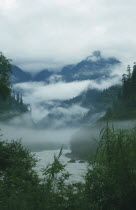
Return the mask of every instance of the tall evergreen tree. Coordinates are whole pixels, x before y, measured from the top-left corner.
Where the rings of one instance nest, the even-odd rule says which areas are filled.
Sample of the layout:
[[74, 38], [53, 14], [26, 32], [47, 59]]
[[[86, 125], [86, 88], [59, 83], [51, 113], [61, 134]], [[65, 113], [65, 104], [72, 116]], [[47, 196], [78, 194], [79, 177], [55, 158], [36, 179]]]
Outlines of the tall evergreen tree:
[[4, 99], [5, 99], [11, 94], [11, 90], [9, 78], [9, 74], [11, 71], [11, 66], [10, 61], [12, 60], [7, 59], [2, 53], [1, 51], [0, 54], [0, 96]]
[[132, 90], [133, 96], [136, 96], [136, 62], [135, 62], [133, 67], [132, 78]]
[[17, 99], [17, 103], [20, 103], [20, 96], [18, 92], [16, 98]]
[[133, 66], [133, 69], [131, 74], [131, 69], [130, 65], [128, 65], [127, 70], [127, 74], [123, 74], [122, 77], [122, 86], [120, 94], [117, 99], [115, 103], [115, 104], [112, 105], [110, 115], [108, 111], [107, 112], [104, 118], [106, 119], [106, 116], [108, 120], [110, 118], [108, 117], [115, 119], [135, 119], [136, 117], [136, 61]]
[[20, 104], [22, 105], [23, 104], [23, 100], [22, 95], [21, 93], [20, 100]]

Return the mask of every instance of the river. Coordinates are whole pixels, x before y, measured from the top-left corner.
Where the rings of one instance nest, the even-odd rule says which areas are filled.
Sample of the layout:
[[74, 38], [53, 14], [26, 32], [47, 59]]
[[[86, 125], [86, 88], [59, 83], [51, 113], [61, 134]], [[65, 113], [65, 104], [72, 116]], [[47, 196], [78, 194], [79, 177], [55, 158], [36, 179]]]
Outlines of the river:
[[[78, 161], [77, 161], [74, 163], [69, 163], [69, 158], [65, 156], [66, 153], [70, 153], [72, 151], [68, 150], [63, 150], [63, 152], [60, 158], [60, 159], [62, 162], [62, 163], [66, 164], [66, 169], [71, 175], [69, 180], [70, 182], [74, 182], [83, 181], [83, 177], [85, 174], [87, 167], [88, 164], [86, 163], [81, 163]], [[32, 153], [35, 154], [38, 160], [39, 160], [37, 164], [36, 170], [40, 176], [41, 177], [42, 177], [41, 168], [46, 167], [48, 164], [53, 162], [53, 160], [54, 154], [58, 155], [60, 150], [46, 150], [44, 151], [36, 152]]]

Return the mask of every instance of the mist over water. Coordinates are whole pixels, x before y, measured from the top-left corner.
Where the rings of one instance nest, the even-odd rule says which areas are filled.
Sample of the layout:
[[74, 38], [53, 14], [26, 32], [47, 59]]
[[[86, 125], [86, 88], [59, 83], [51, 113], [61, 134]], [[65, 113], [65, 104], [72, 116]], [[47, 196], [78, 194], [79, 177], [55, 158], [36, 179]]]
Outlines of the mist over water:
[[[74, 163], [69, 162], [71, 158], [66, 156], [67, 153], [71, 153], [70, 146], [70, 142], [74, 140], [84, 142], [85, 145], [88, 141], [94, 141], [94, 138], [99, 138], [101, 128], [102, 129], [105, 125], [106, 127], [106, 123], [94, 123], [90, 124], [82, 125], [82, 127], [73, 128], [53, 129], [47, 129], [39, 130], [36, 128], [27, 128], [16, 124], [12, 125], [11, 124], [7, 125], [0, 123], [1, 132], [3, 135], [0, 139], [10, 141], [14, 139], [14, 140], [21, 139], [22, 144], [27, 148], [33, 153], [35, 154], [39, 161], [38, 162], [36, 169], [39, 175], [42, 176], [41, 173], [41, 168], [46, 167], [48, 164], [53, 162], [53, 160], [54, 154], [58, 154], [60, 150], [60, 149], [63, 145], [63, 153], [60, 160], [65, 164], [66, 164], [66, 170], [70, 172], [72, 174], [69, 181], [83, 181], [83, 173], [84, 175], [87, 167], [87, 163], [86, 162], [82, 163], [80, 163], [80, 157], [78, 160], [78, 157]], [[110, 122], [109, 125], [110, 127], [114, 126], [116, 128], [125, 128], [125, 129], [134, 127], [136, 125], [136, 121], [134, 120], [135, 121], [130, 121]]]
[[[57, 129], [43, 129], [31, 128], [23, 126], [19, 126], [16, 124], [11, 125], [11, 124], [5, 125], [7, 124], [0, 123], [1, 134], [4, 136], [0, 137], [4, 140], [8, 140], [8, 141], [21, 139], [22, 144], [27, 147], [32, 151], [38, 151], [54, 149], [60, 149], [62, 145], [65, 148], [70, 148], [70, 140], [76, 137], [82, 138], [82, 140], [86, 138], [98, 138], [100, 133], [101, 129], [107, 125], [107, 123], [105, 122], [101, 122], [99, 123], [91, 123], [80, 126], [82, 127], [66, 128], [68, 127]], [[126, 121], [118, 121], [110, 122], [108, 123], [109, 127], [119, 128], [126, 129], [136, 126], [136, 120], [128, 120]]]
[[0, 124], [1, 132], [3, 135], [2, 139], [4, 140], [8, 139], [6, 140], [10, 141], [14, 139], [14, 140], [21, 139], [22, 144], [27, 147], [32, 151], [39, 151], [46, 150], [59, 149], [63, 146], [65, 148], [69, 148], [69, 142], [72, 136], [77, 130], [78, 129], [73, 128], [69, 129], [65, 128], [66, 129], [52, 130], [53, 129], [44, 130], [32, 129], [23, 127]]

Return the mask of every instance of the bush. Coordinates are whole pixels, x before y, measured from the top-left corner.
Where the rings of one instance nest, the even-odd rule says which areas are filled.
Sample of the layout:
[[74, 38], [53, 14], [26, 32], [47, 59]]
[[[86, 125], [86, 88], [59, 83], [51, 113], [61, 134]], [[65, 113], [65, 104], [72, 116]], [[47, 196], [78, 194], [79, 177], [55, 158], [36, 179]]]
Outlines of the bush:
[[20, 141], [13, 141], [10, 143], [1, 140], [0, 145], [0, 198], [0, 209], [5, 210], [40, 210], [62, 210], [66, 209], [68, 210], [80, 208], [80, 202], [78, 202], [79, 194], [82, 184], [71, 184], [66, 182], [70, 175], [65, 169], [65, 165], [62, 164], [59, 159], [62, 153], [62, 149], [58, 156], [54, 156], [54, 160], [53, 163], [48, 165], [43, 171], [44, 178], [40, 179], [37, 174], [33, 168], [36, 164], [37, 161], [33, 155], [26, 149], [22, 146]]
[[101, 135], [101, 140], [98, 147], [95, 159], [87, 173], [86, 176], [85, 192], [87, 197], [88, 202], [91, 204], [91, 209], [114, 210], [127, 210], [136, 209], [136, 149], [136, 129], [126, 130], [116, 129], [112, 128], [113, 129], [108, 128], [104, 129]]
[[37, 184], [39, 183], [39, 179], [37, 174], [36, 173], [33, 169], [33, 168], [36, 164], [36, 160], [32, 154], [26, 149], [21, 145], [20, 141], [13, 141], [10, 143], [1, 140], [0, 145], [0, 155], [1, 153], [0, 160], [0, 194], [1, 200], [0, 205], [0, 209], [13, 209], [11, 210], [18, 208], [18, 209], [22, 209], [26, 208], [27, 203], [31, 203], [34, 198], [36, 199], [36, 194], [33, 198], [32, 193], [35, 192], [35, 188], [37, 188]]
[[107, 128], [103, 129], [97, 150], [94, 159], [92, 160], [85, 176], [85, 182], [81, 183], [74, 183], [70, 184], [68, 181], [70, 174], [65, 169], [65, 165], [61, 163], [59, 159], [62, 153], [62, 149], [57, 157], [55, 155], [53, 163], [48, 165], [43, 171], [44, 178], [40, 179], [33, 168], [37, 161], [34, 156], [32, 156], [30, 152], [21, 145], [20, 141], [13, 141], [9, 143], [2, 141], [0, 143], [0, 209], [5, 210], [61, 210], [117, 210], [132, 210], [136, 209], [136, 133], [136, 129], [124, 130], [111, 128]]

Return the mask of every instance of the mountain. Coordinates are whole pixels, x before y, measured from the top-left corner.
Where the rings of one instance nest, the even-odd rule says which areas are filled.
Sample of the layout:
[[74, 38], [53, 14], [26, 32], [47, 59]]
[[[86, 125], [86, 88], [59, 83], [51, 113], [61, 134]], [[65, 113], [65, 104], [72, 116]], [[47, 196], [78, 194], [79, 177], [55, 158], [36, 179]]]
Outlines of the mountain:
[[121, 63], [119, 60], [113, 57], [105, 58], [102, 56], [100, 51], [94, 51], [93, 54], [80, 62], [74, 65], [70, 64], [63, 67], [59, 72], [51, 71], [47, 69], [42, 70], [35, 74], [36, 75], [31, 75], [31, 74], [22, 70], [18, 67], [14, 65], [12, 67], [11, 81], [12, 83], [27, 82], [31, 81], [36, 82], [47, 82], [45, 83], [63, 81], [67, 82], [71, 82], [77, 80], [79, 81], [84, 80], [93, 80], [110, 77], [112, 72], [112, 69]]
[[59, 106], [58, 104], [58, 107], [55, 107], [50, 110], [48, 114], [44, 117], [37, 123], [37, 127], [42, 128], [56, 128], [54, 129], [70, 127], [75, 127], [79, 126], [82, 122], [82, 120], [87, 112], [88, 112], [88, 109], [83, 107], [78, 104], [75, 104], [68, 107], [62, 107], [61, 102]]
[[61, 104], [61, 106], [66, 107], [71, 106], [76, 104], [80, 104], [82, 107], [86, 108], [90, 108], [91, 105], [94, 105], [94, 107], [97, 100], [99, 96], [100, 97], [102, 91], [95, 89], [86, 89], [88, 90], [84, 91], [79, 95], [71, 99], [63, 101]]
[[35, 75], [34, 76], [32, 79], [32, 80], [37, 82], [46, 81], [53, 75], [53, 72], [52, 72], [47, 69], [45, 70], [43, 70], [38, 73]]
[[82, 122], [82, 118], [83, 120], [86, 114], [87, 114], [89, 110], [93, 110], [92, 111], [93, 114], [95, 111], [95, 104], [98, 97], [99, 97], [101, 93], [102, 92], [95, 89], [88, 89], [87, 91], [83, 91], [80, 95], [71, 99], [62, 101], [52, 101], [53, 105], [53, 106], [48, 107], [48, 101], [47, 104], [43, 104], [46, 110], [47, 106], [48, 108], [49, 113], [38, 122], [38, 127], [43, 128], [47, 128], [51, 127], [56, 128], [69, 127], [73, 126], [72, 127], [80, 125]]
[[10, 75], [10, 79], [11, 83], [15, 83], [26, 82], [30, 81], [32, 79], [31, 76], [32, 78], [31, 74], [26, 72], [22, 70], [18, 67], [14, 65], [12, 65], [12, 73]]
[[77, 80], [99, 79], [109, 77], [111, 73], [111, 69], [117, 65], [119, 65], [121, 62], [115, 58], [114, 57], [106, 58], [102, 57], [101, 53], [100, 51], [96, 51], [90, 56], [89, 56], [85, 59], [75, 65], [68, 65], [66, 66], [62, 69], [61, 74], [63, 76], [63, 80], [67, 81], [68, 82], [72, 81]]
[[115, 85], [110, 87], [109, 88], [102, 91], [95, 89], [90, 89], [90, 88], [85, 91], [84, 91], [79, 95], [71, 99], [62, 101], [63, 102], [58, 103], [58, 106], [65, 108], [67, 108], [74, 105], [79, 104], [81, 107], [91, 109], [89, 108], [96, 110], [96, 112], [100, 112], [104, 110], [108, 107], [112, 105], [113, 99], [113, 98], [116, 99], [120, 91], [121, 87], [119, 85]]
[[49, 109], [48, 108], [49, 113], [39, 121], [38, 126], [40, 128], [48, 128], [50, 127], [57, 128], [78, 126], [82, 124], [87, 123], [95, 122], [101, 118], [99, 117], [103, 117], [107, 108], [111, 106], [113, 102], [113, 99], [117, 98], [118, 95], [120, 91], [120, 86], [113, 86], [109, 88], [104, 90], [105, 91], [101, 91], [94, 89], [89, 89], [81, 93], [80, 95], [69, 100], [59, 101], [54, 101], [54, 106]]
[[[107, 109], [112, 106], [113, 102], [117, 99], [119, 95], [121, 90], [121, 86], [119, 85], [114, 85], [116, 86], [112, 86], [107, 89], [106, 89], [101, 92], [100, 93], [95, 99], [92, 104], [94, 109], [90, 108], [87, 114], [84, 116], [83, 121], [83, 122], [87, 123], [85, 122], [91, 122], [92, 120], [93, 115], [96, 121], [96, 119], [98, 120], [104, 116]], [[88, 98], [89, 97], [86, 97], [86, 101]]]
[[17, 66], [13, 65], [12, 66], [12, 73], [10, 75], [10, 79], [11, 83], [15, 84], [13, 83], [31, 82], [29, 81], [38, 82], [42, 82], [40, 81], [44, 82], [43, 81], [47, 82], [52, 75], [54, 73], [46, 69], [39, 72], [34, 75], [33, 75], [30, 73], [24, 71]]

